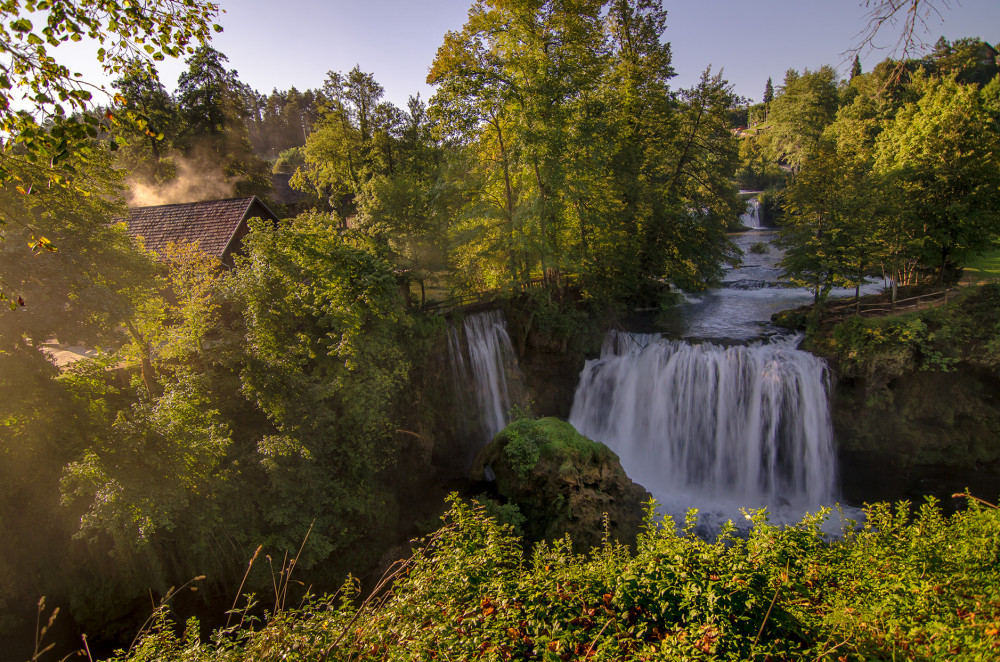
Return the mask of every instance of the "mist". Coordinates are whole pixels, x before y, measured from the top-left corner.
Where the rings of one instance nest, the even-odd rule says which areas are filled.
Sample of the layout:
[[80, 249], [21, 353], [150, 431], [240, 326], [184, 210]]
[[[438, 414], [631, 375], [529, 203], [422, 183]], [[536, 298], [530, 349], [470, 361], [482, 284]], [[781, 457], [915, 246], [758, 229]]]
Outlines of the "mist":
[[171, 158], [176, 168], [176, 176], [165, 182], [150, 181], [148, 177], [135, 176], [126, 179], [127, 191], [126, 200], [129, 207], [140, 207], [203, 201], [235, 197], [235, 191], [238, 180], [228, 180], [218, 164], [209, 159], [195, 157], [189, 158], [175, 155]]

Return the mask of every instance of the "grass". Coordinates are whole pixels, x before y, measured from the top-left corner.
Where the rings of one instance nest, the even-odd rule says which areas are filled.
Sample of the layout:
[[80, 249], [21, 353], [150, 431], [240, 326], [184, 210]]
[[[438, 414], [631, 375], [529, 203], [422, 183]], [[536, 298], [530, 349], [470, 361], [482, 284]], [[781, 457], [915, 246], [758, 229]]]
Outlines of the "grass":
[[985, 280], [995, 280], [1000, 278], [1000, 247], [998, 249], [984, 254], [973, 259], [965, 266], [962, 281], [968, 281], [977, 282]]

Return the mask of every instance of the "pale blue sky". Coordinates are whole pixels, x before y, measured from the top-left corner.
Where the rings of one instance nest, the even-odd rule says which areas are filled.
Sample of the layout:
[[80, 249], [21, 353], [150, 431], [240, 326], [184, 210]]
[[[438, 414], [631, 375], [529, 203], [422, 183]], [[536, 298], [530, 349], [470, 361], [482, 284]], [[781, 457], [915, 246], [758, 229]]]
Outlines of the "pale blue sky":
[[[322, 86], [328, 70], [347, 71], [356, 64], [375, 75], [389, 99], [403, 108], [409, 95], [419, 92], [425, 100], [433, 93], [424, 80], [445, 31], [463, 26], [471, 0], [220, 0], [225, 12], [219, 21], [226, 30], [214, 38], [214, 47], [226, 54], [242, 80], [263, 93], [295, 86], [301, 90]], [[673, 88], [694, 85], [704, 67], [722, 68], [737, 93], [759, 101], [768, 75], [779, 85], [787, 68], [816, 68], [828, 63], [846, 72], [850, 66], [843, 53], [854, 45], [867, 20], [863, 0], [762, 0], [739, 2], [728, 0], [665, 0], [669, 24], [664, 38], [671, 42], [677, 75]], [[950, 0], [951, 9], [943, 11], [943, 21], [933, 16], [925, 40], [932, 44], [942, 34], [950, 39], [976, 35], [994, 45], [1000, 40], [1000, 0]], [[164, 63], [160, 74], [167, 88], [173, 90], [183, 63]], [[862, 58], [865, 72], [890, 53], [887, 49]], [[879, 39], [882, 46], [893, 47], [897, 33], [887, 33]]]

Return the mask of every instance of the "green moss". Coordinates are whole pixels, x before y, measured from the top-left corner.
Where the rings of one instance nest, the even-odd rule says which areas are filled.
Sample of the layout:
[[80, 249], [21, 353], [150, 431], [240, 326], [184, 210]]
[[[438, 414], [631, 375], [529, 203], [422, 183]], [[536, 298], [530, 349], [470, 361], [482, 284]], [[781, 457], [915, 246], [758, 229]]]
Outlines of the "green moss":
[[613, 458], [617, 460], [615, 455], [607, 446], [589, 439], [578, 433], [572, 425], [556, 418], [543, 418], [534, 422], [543, 433], [545, 437], [545, 443], [540, 446], [541, 456], [546, 459], [559, 457], [574, 464], [601, 461]]
[[497, 435], [501, 443], [508, 460], [522, 478], [534, 468], [540, 459], [550, 460], [561, 459], [560, 474], [572, 470], [576, 465], [587, 464], [613, 459], [617, 461], [617, 456], [606, 446], [580, 435], [571, 424], [556, 418], [549, 417], [536, 420], [522, 419], [513, 422]]

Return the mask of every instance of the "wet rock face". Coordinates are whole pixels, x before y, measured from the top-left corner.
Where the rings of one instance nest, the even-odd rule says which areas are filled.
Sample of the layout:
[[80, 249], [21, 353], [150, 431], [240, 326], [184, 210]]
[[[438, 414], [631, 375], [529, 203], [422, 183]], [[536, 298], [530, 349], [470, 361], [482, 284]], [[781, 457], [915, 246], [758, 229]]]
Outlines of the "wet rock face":
[[472, 478], [480, 480], [493, 477], [498, 494], [517, 506], [526, 519], [522, 529], [529, 540], [551, 540], [570, 533], [575, 549], [581, 551], [600, 544], [604, 535], [604, 517], [607, 512], [609, 537], [627, 543], [633, 543], [643, 521], [644, 503], [651, 497], [646, 490], [631, 481], [623, 470], [615, 453], [605, 446], [582, 436], [568, 423], [552, 418], [535, 420], [521, 419], [510, 424], [476, 457], [472, 469]]

